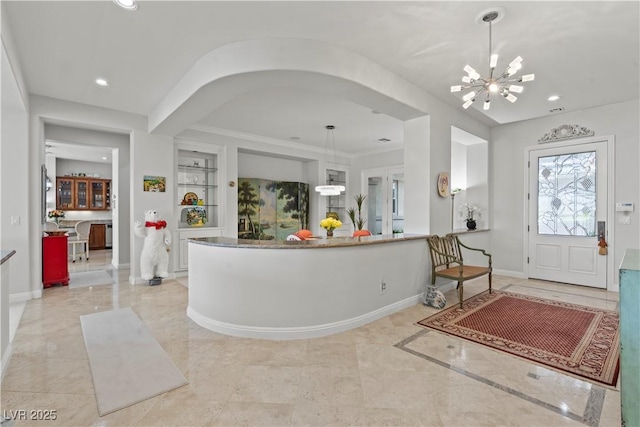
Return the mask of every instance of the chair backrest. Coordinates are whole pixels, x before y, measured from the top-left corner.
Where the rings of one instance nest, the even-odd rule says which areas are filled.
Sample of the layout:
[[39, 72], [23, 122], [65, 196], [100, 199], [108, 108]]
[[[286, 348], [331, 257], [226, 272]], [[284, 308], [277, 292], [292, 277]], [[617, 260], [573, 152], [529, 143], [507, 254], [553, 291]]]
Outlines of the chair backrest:
[[58, 224], [52, 221], [46, 221], [43, 227], [44, 232], [45, 231], [56, 231], [60, 228], [58, 228]]
[[76, 233], [76, 239], [79, 240], [88, 240], [90, 232], [91, 222], [89, 221], [81, 221], [77, 223], [76, 223], [75, 227]]
[[[444, 266], [448, 269], [452, 263], [456, 264], [462, 262], [463, 259], [458, 238], [456, 235], [448, 235], [441, 237], [435, 235], [427, 238], [430, 249], [431, 260], [433, 269]], [[449, 257], [444, 255], [443, 254], [449, 255]]]

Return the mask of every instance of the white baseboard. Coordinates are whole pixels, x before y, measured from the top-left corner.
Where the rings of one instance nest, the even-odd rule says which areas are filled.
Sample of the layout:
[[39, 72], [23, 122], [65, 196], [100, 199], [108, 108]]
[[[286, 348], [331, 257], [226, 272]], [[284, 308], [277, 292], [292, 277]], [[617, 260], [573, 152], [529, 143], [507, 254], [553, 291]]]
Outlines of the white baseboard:
[[12, 355], [13, 348], [11, 343], [10, 342], [7, 346], [6, 350], [2, 357], [0, 370], [1, 368], [0, 377], [0, 384], [3, 378], [10, 359]]
[[232, 324], [217, 321], [204, 316], [188, 306], [187, 314], [195, 323], [209, 330], [223, 334], [239, 337], [278, 340], [289, 340], [315, 338], [331, 335], [353, 329], [371, 322], [408, 307], [415, 305], [421, 301], [422, 293], [353, 318], [327, 324], [285, 328], [249, 326]]
[[457, 283], [458, 282], [452, 281], [442, 285], [436, 285], [437, 289], [441, 291], [443, 293], [447, 292], [451, 290], [456, 289]]
[[42, 289], [21, 293], [11, 294], [9, 296], [9, 303], [25, 302], [34, 299], [42, 297]]
[[524, 274], [524, 272], [520, 271], [521, 272], [516, 271], [497, 269], [493, 269], [492, 273], [496, 275], [498, 275], [517, 278], [526, 278]]

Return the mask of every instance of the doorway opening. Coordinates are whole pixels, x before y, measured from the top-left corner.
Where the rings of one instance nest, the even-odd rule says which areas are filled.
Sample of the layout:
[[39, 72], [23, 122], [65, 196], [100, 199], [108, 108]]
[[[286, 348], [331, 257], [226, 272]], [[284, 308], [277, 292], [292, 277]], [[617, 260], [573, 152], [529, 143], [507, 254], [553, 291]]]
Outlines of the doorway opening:
[[364, 170], [362, 176], [363, 189], [362, 194], [366, 195], [365, 204], [365, 212], [367, 212], [367, 219], [366, 228], [374, 235], [398, 233], [404, 233], [404, 214], [405, 194], [404, 169], [401, 167], [389, 167]]
[[[117, 244], [114, 251], [113, 234], [114, 226], [117, 231], [118, 207], [113, 205], [113, 196], [117, 187], [117, 157], [118, 149], [111, 147], [76, 144], [47, 139], [45, 143], [45, 162], [48, 178], [52, 185], [46, 196], [46, 212], [63, 211], [65, 216], [57, 218], [55, 228], [67, 232], [69, 241], [78, 239], [76, 225], [84, 223], [86, 227], [86, 243], [68, 244], [67, 270], [71, 272], [106, 269], [110, 269], [116, 258]], [[49, 222], [45, 224], [45, 229], [54, 226], [48, 217]], [[87, 260], [86, 250], [90, 254]], [[115, 162], [111, 159], [115, 155]]]

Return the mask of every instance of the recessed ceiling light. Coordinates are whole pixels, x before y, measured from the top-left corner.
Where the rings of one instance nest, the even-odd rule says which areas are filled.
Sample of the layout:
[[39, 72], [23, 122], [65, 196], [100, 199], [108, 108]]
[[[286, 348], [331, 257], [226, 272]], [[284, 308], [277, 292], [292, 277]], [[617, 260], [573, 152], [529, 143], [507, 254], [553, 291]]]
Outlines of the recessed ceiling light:
[[383, 143], [390, 142], [391, 140], [387, 138], [381, 138], [379, 139], [378, 140], [378, 141]]
[[103, 156], [102, 159], [103, 160], [107, 160], [107, 157]]
[[556, 101], [560, 99], [560, 96], [558, 95], [552, 95], [548, 97], [548, 101]]
[[137, 9], [138, 5], [136, 1], [134, 0], [114, 0], [114, 3], [123, 8], [127, 10], [131, 10], [132, 11]]
[[96, 84], [100, 86], [105, 87], [109, 86], [109, 84], [107, 80], [103, 78], [97, 78], [95, 81]]

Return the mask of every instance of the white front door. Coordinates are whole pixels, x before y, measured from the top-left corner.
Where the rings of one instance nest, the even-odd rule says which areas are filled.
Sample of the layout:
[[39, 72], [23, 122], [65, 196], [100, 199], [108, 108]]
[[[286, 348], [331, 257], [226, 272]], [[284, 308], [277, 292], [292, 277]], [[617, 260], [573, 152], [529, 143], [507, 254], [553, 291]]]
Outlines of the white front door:
[[529, 277], [567, 283], [603, 288], [607, 288], [607, 257], [599, 254], [599, 234], [603, 233], [606, 239], [607, 211], [607, 141], [533, 149], [529, 153], [529, 186], [528, 265]]

